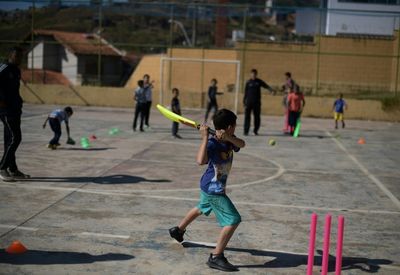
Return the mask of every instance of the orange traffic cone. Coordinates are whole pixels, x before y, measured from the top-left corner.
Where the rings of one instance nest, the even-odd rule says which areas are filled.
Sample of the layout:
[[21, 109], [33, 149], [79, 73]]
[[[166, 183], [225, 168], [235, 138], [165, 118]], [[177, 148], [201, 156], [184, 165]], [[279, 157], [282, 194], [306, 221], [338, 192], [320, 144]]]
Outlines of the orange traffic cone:
[[364, 138], [360, 138], [358, 141], [358, 144], [365, 144], [366, 143]]
[[6, 252], [12, 254], [21, 254], [26, 252], [27, 250], [27, 249], [20, 241], [16, 240], [17, 241], [13, 241], [11, 245], [6, 249]]

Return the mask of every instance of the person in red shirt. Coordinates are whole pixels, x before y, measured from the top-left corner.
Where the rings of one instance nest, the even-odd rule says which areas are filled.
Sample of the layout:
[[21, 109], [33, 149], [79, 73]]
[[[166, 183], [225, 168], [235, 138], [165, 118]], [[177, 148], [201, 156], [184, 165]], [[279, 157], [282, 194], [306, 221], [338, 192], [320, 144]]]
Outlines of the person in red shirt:
[[305, 101], [303, 93], [300, 92], [300, 89], [298, 85], [295, 85], [294, 90], [288, 96], [287, 100], [288, 104], [289, 116], [289, 125], [290, 133], [293, 135], [295, 127], [296, 127], [297, 121], [300, 116], [303, 109], [305, 105]]

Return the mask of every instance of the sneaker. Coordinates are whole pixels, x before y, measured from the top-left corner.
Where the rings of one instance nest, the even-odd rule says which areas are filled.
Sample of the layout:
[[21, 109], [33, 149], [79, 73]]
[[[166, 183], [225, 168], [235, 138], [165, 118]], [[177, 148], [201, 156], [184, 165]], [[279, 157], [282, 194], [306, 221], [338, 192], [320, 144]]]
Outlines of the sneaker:
[[345, 127], [345, 123], [343, 121], [342, 126], [343, 130]]
[[186, 230], [182, 231], [183, 230], [180, 230], [178, 226], [176, 226], [169, 229], [170, 236], [180, 243], [183, 242], [184, 238], [183, 237]]
[[22, 172], [18, 170], [17, 170], [13, 172], [11, 171], [9, 171], [9, 173], [13, 178], [18, 179], [29, 179], [31, 176], [27, 174], [25, 174]]
[[210, 254], [207, 264], [210, 268], [217, 269], [223, 271], [239, 271], [239, 269], [230, 263], [228, 261], [225, 257], [223, 253], [219, 255], [216, 255]]
[[182, 137], [178, 134], [174, 135], [173, 136], [173, 137], [178, 139], [182, 139]]
[[58, 149], [57, 148], [57, 146], [53, 144], [48, 144], [47, 147], [48, 148], [52, 150]]
[[4, 181], [5, 182], [11, 182], [15, 181], [13, 177], [11, 176], [7, 170], [0, 170], [0, 179]]

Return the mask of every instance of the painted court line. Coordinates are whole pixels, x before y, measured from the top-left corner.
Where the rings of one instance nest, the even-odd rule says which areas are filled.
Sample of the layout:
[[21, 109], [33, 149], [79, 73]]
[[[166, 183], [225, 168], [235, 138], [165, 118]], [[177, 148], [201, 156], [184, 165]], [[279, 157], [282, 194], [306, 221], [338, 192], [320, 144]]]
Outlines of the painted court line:
[[[349, 152], [340, 141], [335, 138], [333, 138], [334, 141], [341, 150], [346, 153], [349, 158], [353, 161], [366, 176], [380, 188], [382, 192], [388, 196], [390, 200], [394, 203], [395, 206], [400, 209], [400, 202], [382, 182], [371, 173], [369, 172], [367, 168], [358, 161], [356, 157]], [[328, 136], [333, 137], [331, 133], [329, 131], [325, 131]]]
[[85, 236], [101, 237], [110, 238], [127, 239], [131, 238], [130, 237], [129, 235], [124, 235], [106, 234], [102, 233], [86, 232], [82, 232], [78, 235]]
[[[184, 243], [193, 244], [209, 247], [216, 247], [216, 243], [203, 242], [199, 241], [195, 241], [187, 240], [189, 241], [185, 241], [182, 243], [184, 246]], [[258, 249], [257, 249], [258, 251], [271, 252], [282, 253], [296, 255], [309, 255], [306, 253], [302, 253], [279, 250]], [[229, 246], [228, 245], [227, 250], [229, 250]]]
[[[109, 190], [106, 191], [102, 190], [84, 189], [80, 189], [65, 187], [42, 186], [38, 185], [33, 186], [27, 185], [18, 184], [18, 185], [7, 183], [1, 183], [0, 187], [7, 188], [19, 188], [60, 191], [69, 192], [74, 191], [80, 193], [115, 196], [128, 197], [150, 198], [155, 199], [164, 200], [187, 201], [197, 202], [199, 198], [190, 198], [170, 196], [154, 195], [137, 194], [133, 193], [127, 193], [126, 191], [120, 192]], [[239, 205], [248, 206], [283, 208], [290, 209], [313, 210], [340, 212], [360, 213], [365, 214], [381, 214], [400, 215], [400, 212], [393, 211], [377, 210], [350, 209], [342, 208], [332, 208], [312, 206], [287, 205], [281, 204], [250, 202], [236, 201], [235, 199], [235, 204]]]
[[39, 228], [29, 227], [14, 225], [8, 225], [0, 224], [0, 228], [11, 229], [23, 230], [28, 231], [37, 231], [38, 229]]

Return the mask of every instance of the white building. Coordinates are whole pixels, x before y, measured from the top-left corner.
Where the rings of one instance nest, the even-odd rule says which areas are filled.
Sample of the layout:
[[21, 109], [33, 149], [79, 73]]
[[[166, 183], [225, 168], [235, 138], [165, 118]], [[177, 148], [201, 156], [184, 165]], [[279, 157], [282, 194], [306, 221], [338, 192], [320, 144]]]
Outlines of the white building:
[[38, 71], [49, 72], [49, 76], [58, 73], [63, 75], [72, 85], [84, 85], [96, 83], [98, 80], [100, 66], [100, 79], [102, 86], [120, 86], [122, 75], [122, 59], [123, 53], [114, 47], [102, 38], [95, 34], [67, 32], [52, 30], [34, 30], [34, 37], [35, 44], [28, 54], [28, 69]]
[[306, 9], [298, 10], [296, 14], [296, 33], [300, 35], [312, 35], [320, 33], [326, 35], [350, 34], [385, 35], [393, 35], [394, 30], [400, 29], [400, 0], [322, 0], [321, 9]]

